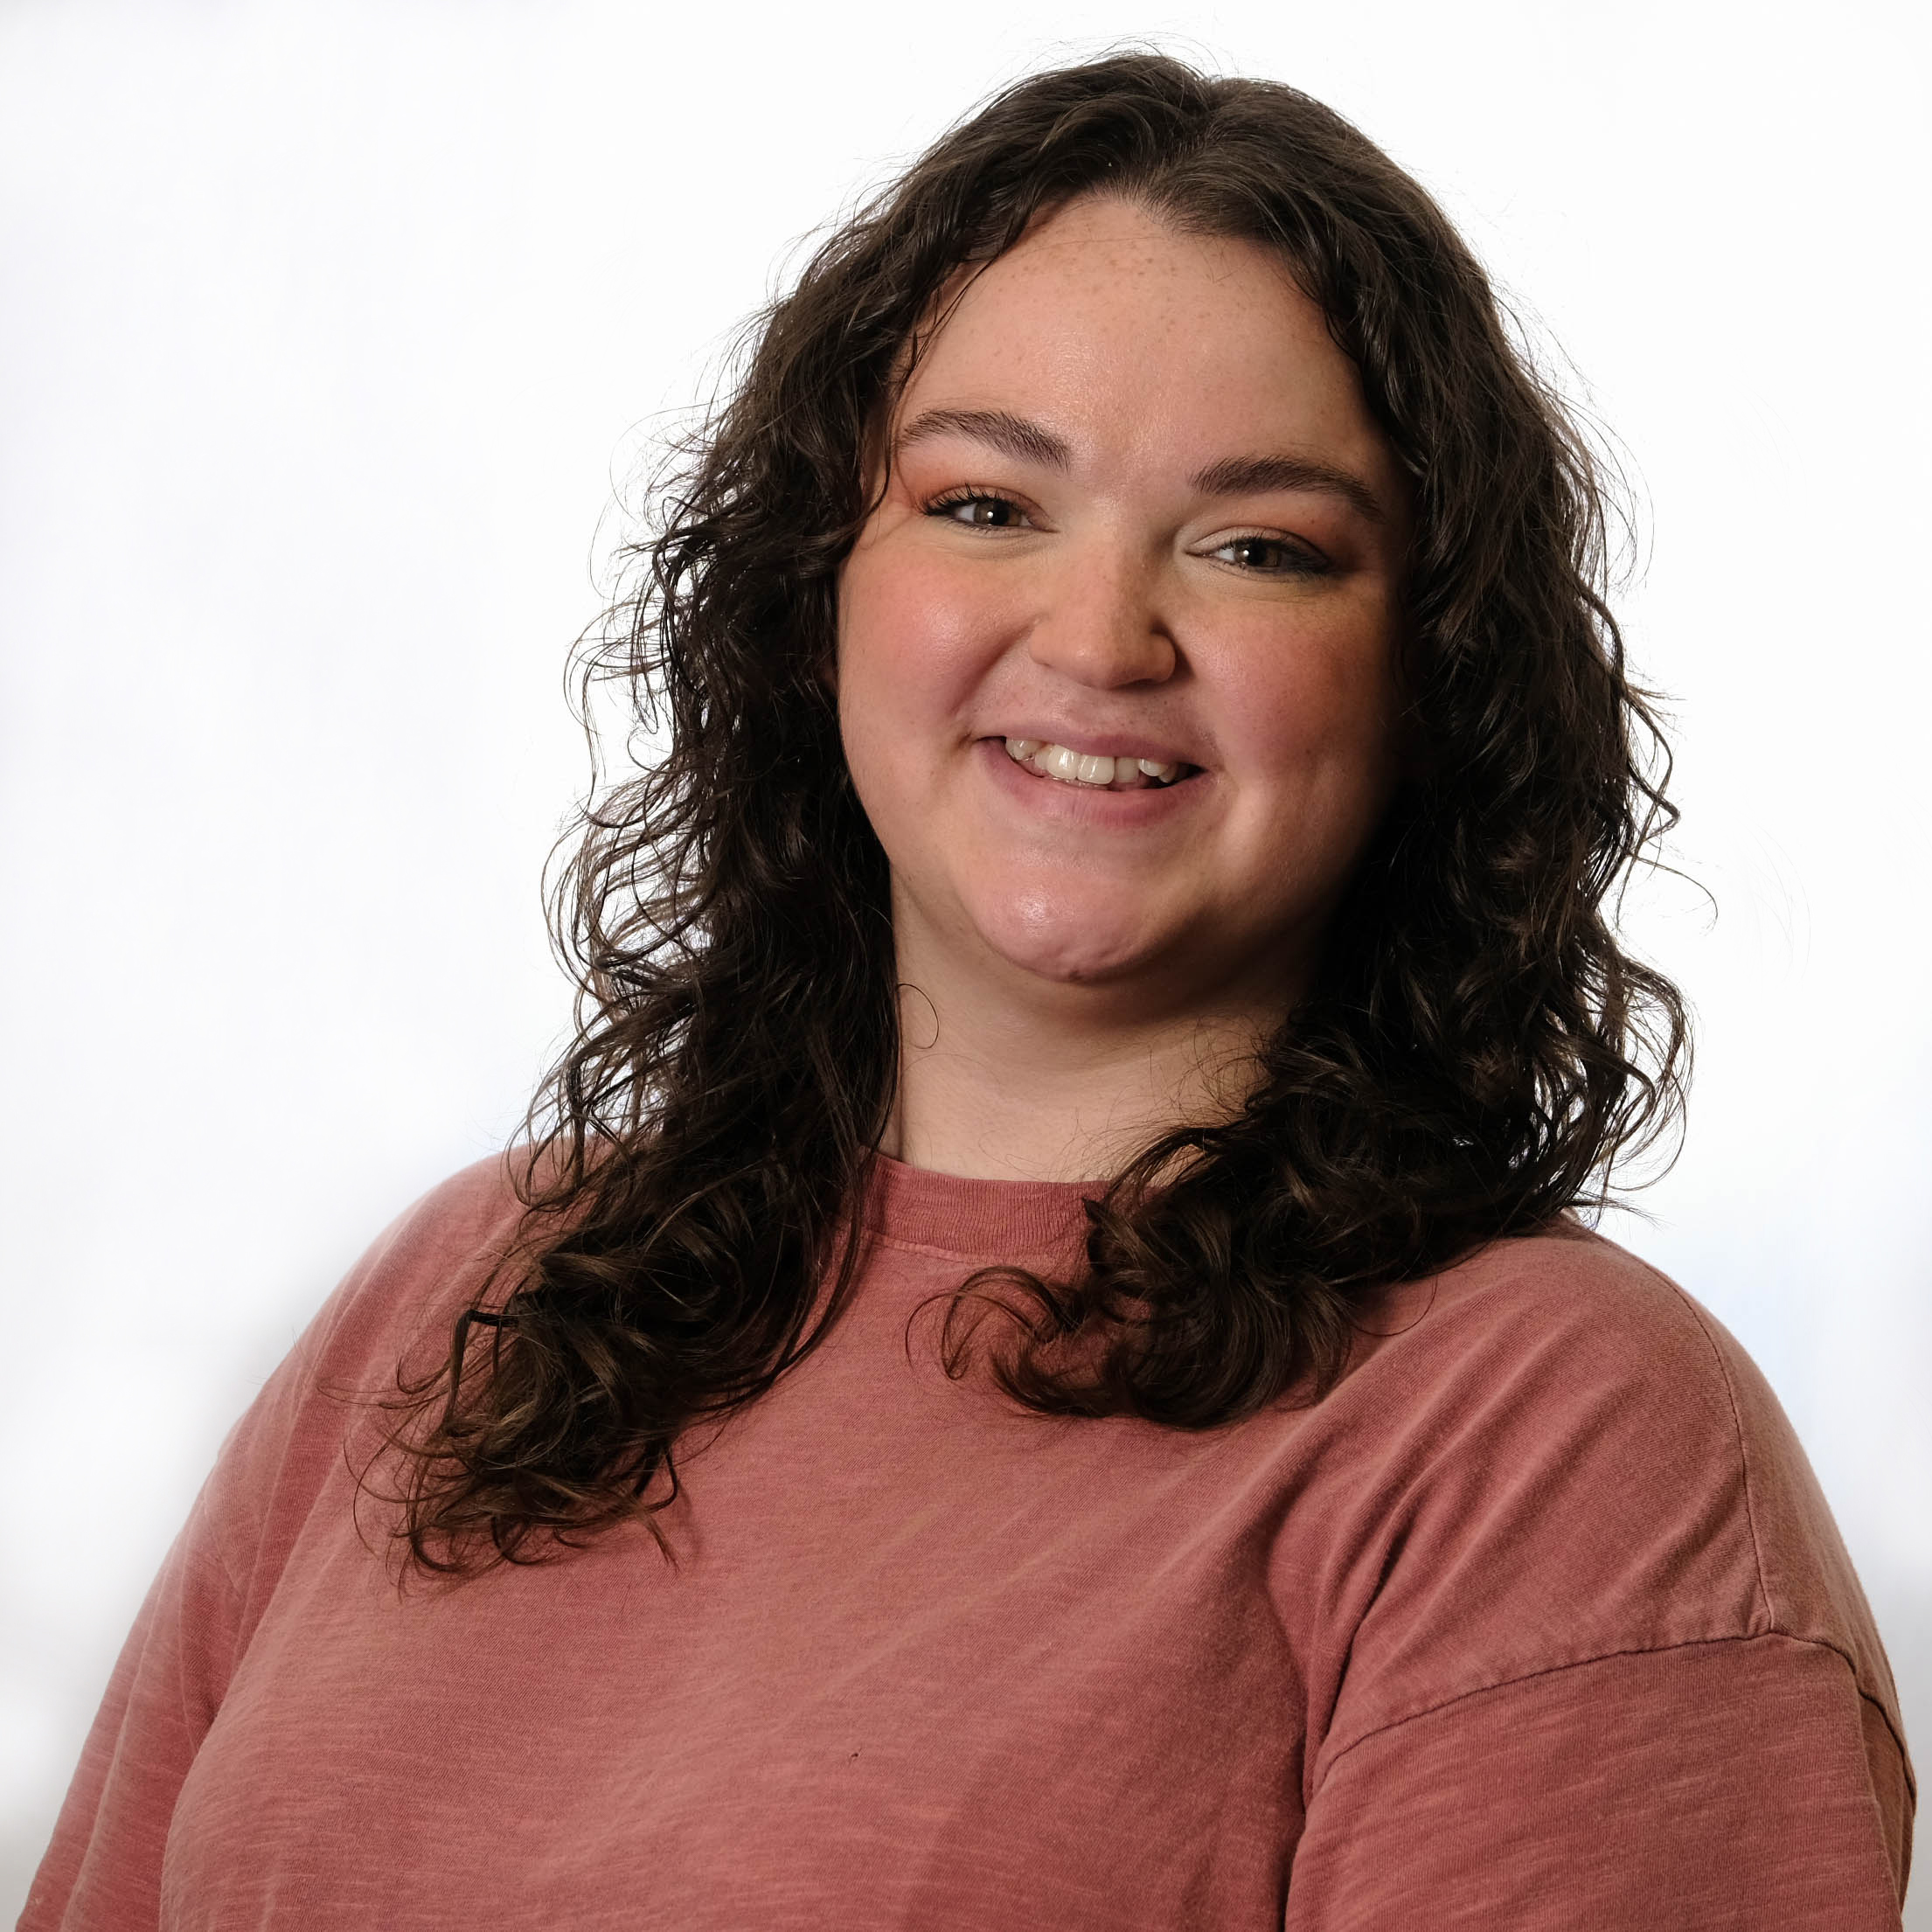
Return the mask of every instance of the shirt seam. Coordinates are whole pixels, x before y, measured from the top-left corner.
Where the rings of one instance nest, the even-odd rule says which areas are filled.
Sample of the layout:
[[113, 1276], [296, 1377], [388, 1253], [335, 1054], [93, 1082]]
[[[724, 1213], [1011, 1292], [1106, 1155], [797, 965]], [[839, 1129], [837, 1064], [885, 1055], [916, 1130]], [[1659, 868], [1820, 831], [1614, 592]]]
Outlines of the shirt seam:
[[216, 1572], [233, 1607], [238, 1611], [244, 1599], [245, 1593], [236, 1576], [226, 1552], [221, 1546], [221, 1539], [218, 1528], [198, 1553]]
[[[239, 1570], [228, 1547], [235, 1539], [231, 1508], [213, 1509], [208, 1499], [233, 1443], [226, 1442], [197, 1507], [208, 1505], [210, 1532], [204, 1553], [219, 1571], [238, 1620], [245, 1611], [259, 1574], [268, 1519], [283, 1491], [290, 1452], [305, 1428], [303, 1420], [314, 1402], [332, 1393], [323, 1377], [323, 1366], [352, 1310], [380, 1276], [395, 1249], [420, 1217], [423, 1204], [420, 1199], [398, 1218], [331, 1292], [317, 1311], [316, 1324], [301, 1335], [275, 1373], [289, 1372], [297, 1379], [299, 1393], [277, 1447], [274, 1474], [261, 1493], [259, 1515], [247, 1525], [248, 1560]], [[239, 1429], [249, 1420], [267, 1387], [267, 1380], [234, 1427]], [[490, 1216], [492, 1229], [503, 1219], [499, 1210]], [[478, 1247], [469, 1257], [474, 1261], [483, 1250]]]
[[1870, 1696], [1859, 1682], [1854, 1661], [1838, 1647], [1823, 1640], [1796, 1636], [1786, 1631], [1769, 1630], [1684, 1640], [1672, 1644], [1629, 1646], [1541, 1667], [1463, 1691], [1377, 1726], [1350, 1742], [1329, 1763], [1310, 1796], [1317, 1796], [1346, 1757], [1372, 1740], [1466, 1701], [1549, 1677], [1623, 1657], [1660, 1656], [1678, 1651], [1758, 1643], [1771, 1638], [1821, 1651], [1836, 1658], [1845, 1667], [1856, 1694], [1880, 1712], [1904, 1764], [1909, 1764], [1901, 1741], [1882, 1705]]
[[1633, 1257], [1652, 1278], [1670, 1292], [1695, 1322], [1713, 1357], [1724, 1385], [1736, 1439], [1747, 1524], [1751, 1535], [1757, 1582], [1766, 1627], [1757, 1634], [1783, 1636], [1830, 1651], [1846, 1664], [1859, 1698], [1878, 1713], [1898, 1752], [1907, 1784], [1915, 1793], [1916, 1786], [1903, 1735], [1884, 1702], [1866, 1690], [1856, 1657], [1848, 1648], [1823, 1638], [1802, 1637], [1784, 1627], [1772, 1602], [1755, 1515], [1751, 1467], [1736, 1396], [1735, 1383], [1705, 1312], [1679, 1285], [1650, 1262]]
[[949, 1261], [976, 1263], [979, 1265], [1002, 1265], [996, 1255], [983, 1255], [942, 1247], [935, 1245], [909, 1241], [873, 1228], [871, 1232], [871, 1239], [880, 1244], [905, 1251]]
[[[1751, 1468], [1733, 1378], [1701, 1310], [1681, 1288], [1661, 1272], [1639, 1258], [1639, 1264], [1673, 1296], [1694, 1321], [1721, 1379], [1734, 1430], [1746, 1518], [1751, 1539], [1755, 1580], [1764, 1617], [1764, 1634], [1781, 1633], [1780, 1620], [1772, 1604], [1757, 1522]], [[1855, 1684], [1857, 1680], [1856, 1665], [1848, 1656], [1845, 1660], [1852, 1665]]]

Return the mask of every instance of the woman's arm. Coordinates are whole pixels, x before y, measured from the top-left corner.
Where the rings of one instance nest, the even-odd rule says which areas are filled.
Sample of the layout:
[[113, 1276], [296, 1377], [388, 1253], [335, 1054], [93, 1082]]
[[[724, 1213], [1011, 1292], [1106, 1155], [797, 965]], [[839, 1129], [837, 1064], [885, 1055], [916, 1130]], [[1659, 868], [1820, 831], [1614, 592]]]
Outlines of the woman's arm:
[[1773, 1391], [1733, 1336], [1679, 1289], [1611, 1242], [1568, 1234], [1498, 1244], [1437, 1280], [1404, 1290], [1387, 1338], [1329, 1400], [1331, 1429], [1368, 1446], [1338, 1532], [1343, 1560], [1311, 1567], [1343, 1580], [1304, 1646], [1325, 1663], [1317, 1677], [1303, 1835], [1295, 1849], [1286, 1924], [1296, 1932], [1463, 1923], [1511, 1932], [1897, 1928], [1909, 1858], [1914, 1790], [1884, 1649], [1825, 1498]]
[[150, 1931], [158, 1924], [163, 1856], [177, 1794], [222, 1699], [233, 1660], [240, 1599], [213, 1546], [213, 1484], [204, 1491], [159, 1573], [122, 1650], [19, 1923], [20, 1932], [47, 1932], [62, 1926], [94, 1932]]
[[327, 1477], [339, 1469], [354, 1419], [379, 1432], [381, 1418], [363, 1399], [391, 1389], [400, 1353], [421, 1336], [440, 1349], [450, 1311], [474, 1293], [517, 1221], [500, 1157], [474, 1164], [432, 1191], [384, 1232], [322, 1309], [230, 1434], [128, 1637], [19, 1923], [21, 1932], [154, 1930], [159, 1917], [165, 1844], [182, 1789]]
[[1389, 1927], [1464, 1925], [1517, 1932], [1897, 1932], [1909, 1861], [1912, 1817], [1903, 1754], [1881, 1711], [1859, 1693], [1847, 1660], [1823, 1644], [1770, 1635], [1607, 1657], [1500, 1685], [1376, 1732], [1335, 1760], [1317, 1793], [1293, 1866], [1287, 1932], [1386, 1932]]

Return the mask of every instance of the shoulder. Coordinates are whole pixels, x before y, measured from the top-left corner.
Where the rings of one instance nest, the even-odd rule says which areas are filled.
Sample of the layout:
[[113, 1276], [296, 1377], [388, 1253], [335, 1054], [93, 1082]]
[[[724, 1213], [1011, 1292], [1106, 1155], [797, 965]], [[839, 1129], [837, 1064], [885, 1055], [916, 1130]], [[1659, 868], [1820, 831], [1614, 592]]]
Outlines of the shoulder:
[[320, 1311], [295, 1353], [316, 1375], [335, 1383], [381, 1363], [392, 1371], [401, 1356], [420, 1344], [426, 1327], [441, 1327], [478, 1293], [510, 1250], [522, 1225], [523, 1209], [517, 1191], [519, 1163], [527, 1162], [527, 1150], [513, 1149], [472, 1164], [428, 1190], [379, 1233]]
[[365, 1466], [385, 1437], [400, 1377], [422, 1374], [443, 1358], [455, 1317], [483, 1290], [517, 1237], [524, 1212], [515, 1189], [516, 1150], [476, 1163], [432, 1188], [383, 1229], [322, 1307], [230, 1432], [196, 1505], [190, 1536], [205, 1545], [240, 1597], [260, 1601], [309, 1517], [351, 1466]]
[[1588, 1364], [1608, 1374], [1640, 1363], [1651, 1378], [1674, 1372], [1715, 1388], [1724, 1380], [1713, 1318], [1665, 1275], [1615, 1242], [1572, 1223], [1559, 1223], [1545, 1233], [1490, 1243], [1435, 1276], [1405, 1284], [1376, 1301], [1365, 1319], [1366, 1353], [1399, 1341], [1438, 1372], [1452, 1364], [1489, 1365], [1507, 1358], [1531, 1373], [1561, 1358], [1572, 1373]]
[[1523, 1458], [1612, 1456], [1623, 1488], [1651, 1484], [1678, 1489], [1693, 1469], [1743, 1493], [1755, 1453], [1797, 1448], [1783, 1414], [1744, 1349], [1716, 1317], [1668, 1277], [1612, 1241], [1567, 1224], [1542, 1234], [1494, 1242], [1435, 1276], [1393, 1290], [1365, 1314], [1358, 1357], [1371, 1381], [1401, 1390], [1405, 1410], [1446, 1439], [1505, 1443]]
[[[1740, 1555], [1754, 1559], [1739, 1581], [1738, 1615], [1762, 1616], [1761, 1598], [1748, 1516], [1746, 1420], [1735, 1390], [1740, 1373], [1756, 1373], [1735, 1338], [1675, 1283], [1616, 1243], [1572, 1226], [1491, 1244], [1438, 1275], [1392, 1291], [1364, 1313], [1352, 1382], [1354, 1401], [1374, 1400], [1407, 1460], [1441, 1483], [1482, 1483], [1489, 1494], [1508, 1471], [1542, 1491], [1600, 1485], [1601, 1504], [1592, 1520], [1653, 1509], [1661, 1492], [1681, 1499], [1688, 1484], [1736, 1500]], [[1756, 1433], [1790, 1434], [1775, 1400], [1749, 1415]]]
[[1350, 1440], [1361, 1461], [1345, 1522], [1376, 1551], [1375, 1584], [1357, 1606], [1355, 1734], [1484, 1688], [1601, 1657], [1776, 1633], [1836, 1651], [1868, 1695], [1896, 1717], [1895, 1698], [1867, 1606], [1808, 1461], [1772, 1391], [1734, 1336], [1678, 1285], [1613, 1242], [1567, 1225], [1537, 1236], [1497, 1242], [1431, 1280], [1404, 1285], [1366, 1317], [1358, 1365], [1330, 1399], [1324, 1428]]

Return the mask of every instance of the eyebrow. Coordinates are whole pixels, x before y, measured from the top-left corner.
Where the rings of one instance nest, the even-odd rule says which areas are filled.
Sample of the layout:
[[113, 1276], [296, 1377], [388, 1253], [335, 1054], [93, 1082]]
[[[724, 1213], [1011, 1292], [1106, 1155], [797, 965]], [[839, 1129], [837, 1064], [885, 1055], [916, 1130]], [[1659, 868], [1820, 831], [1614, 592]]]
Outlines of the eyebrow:
[[[1192, 487], [1207, 496], [1229, 497], [1279, 490], [1318, 491], [1338, 497], [1370, 522], [1386, 523], [1388, 512], [1373, 490], [1355, 474], [1320, 460], [1283, 454], [1228, 456], [1208, 466], [1191, 478]], [[939, 407], [921, 413], [898, 436], [899, 448], [949, 434], [966, 436], [1017, 460], [1063, 470], [1071, 467], [1072, 449], [1067, 441], [1043, 426], [1007, 411]]]
[[901, 449], [919, 441], [947, 434], [960, 434], [979, 441], [1015, 459], [1062, 470], [1071, 466], [1071, 445], [1045, 427], [1003, 410], [937, 408], [922, 412], [900, 434], [897, 444]]
[[1315, 490], [1339, 497], [1369, 521], [1379, 524], [1387, 521], [1387, 511], [1373, 490], [1354, 473], [1318, 460], [1288, 455], [1263, 455], [1226, 458], [1199, 472], [1192, 480], [1193, 488], [1209, 496], [1238, 496], [1278, 490]]

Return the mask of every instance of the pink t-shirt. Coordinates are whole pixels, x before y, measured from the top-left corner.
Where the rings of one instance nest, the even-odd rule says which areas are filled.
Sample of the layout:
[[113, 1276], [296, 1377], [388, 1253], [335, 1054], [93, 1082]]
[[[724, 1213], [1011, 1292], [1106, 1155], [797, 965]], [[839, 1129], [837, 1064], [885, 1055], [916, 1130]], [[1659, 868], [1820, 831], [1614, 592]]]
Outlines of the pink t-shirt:
[[1390, 1298], [1329, 1398], [1204, 1434], [1016, 1413], [978, 1379], [948, 1380], [914, 1309], [984, 1260], [1064, 1258], [1081, 1231], [1081, 1185], [962, 1180], [884, 1161], [873, 1253], [851, 1310], [820, 1350], [686, 1462], [685, 1498], [663, 1518], [677, 1565], [629, 1526], [566, 1560], [447, 1586], [397, 1581], [383, 1507], [357, 1495], [344, 1456], [369, 1420], [325, 1391], [386, 1386], [399, 1357], [437, 1351], [514, 1213], [493, 1163], [446, 1183], [378, 1242], [233, 1433], [129, 1640], [21, 1926], [420, 1932], [445, 1929], [1066, 1932], [1362, 1932], [1425, 1927], [1874, 1931], [1899, 1926], [1914, 1798], [1893, 1683], [1868, 1609], [1811, 1472], [1770, 1390], [1733, 1338], [1689, 1296], [1613, 1244], [1576, 1230], [1504, 1242]]

